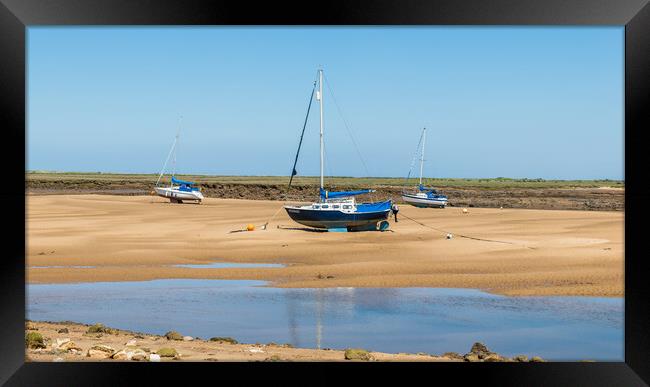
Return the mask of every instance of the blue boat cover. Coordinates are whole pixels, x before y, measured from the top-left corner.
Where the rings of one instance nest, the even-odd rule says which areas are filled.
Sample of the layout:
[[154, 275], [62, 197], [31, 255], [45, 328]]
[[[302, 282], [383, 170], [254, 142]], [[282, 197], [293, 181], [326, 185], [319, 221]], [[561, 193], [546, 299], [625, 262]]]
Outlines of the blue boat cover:
[[172, 183], [186, 185], [190, 186], [196, 184], [192, 182], [182, 181], [184, 180], [179, 180], [172, 176]]
[[419, 186], [419, 190], [422, 192], [430, 192], [436, 194], [434, 193], [438, 193], [437, 192], [434, 188], [430, 188], [426, 187], [421, 184]]
[[352, 196], [364, 194], [372, 192], [374, 192], [374, 190], [366, 189], [368, 190], [349, 191], [345, 191], [333, 192], [325, 190], [322, 188], [320, 188], [320, 195], [321, 199], [327, 199], [347, 197]]
[[432, 188], [427, 188], [420, 184], [418, 189], [422, 192], [426, 192], [427, 193], [427, 197], [431, 199], [436, 198], [441, 198], [439, 199], [445, 198], [446, 200], [447, 196], [439, 194], [438, 194], [436, 190]]
[[392, 203], [391, 199], [383, 202], [356, 204], [357, 212], [361, 213], [362, 212], [374, 212], [383, 211], [391, 209]]

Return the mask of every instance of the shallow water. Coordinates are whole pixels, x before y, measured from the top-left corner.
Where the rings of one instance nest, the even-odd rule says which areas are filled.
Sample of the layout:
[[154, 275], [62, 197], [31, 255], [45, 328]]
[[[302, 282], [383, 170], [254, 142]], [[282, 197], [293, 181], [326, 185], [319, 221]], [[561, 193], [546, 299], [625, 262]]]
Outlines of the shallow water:
[[183, 264], [173, 265], [174, 267], [195, 268], [273, 268], [286, 267], [282, 264], [262, 263], [241, 263], [219, 262], [213, 262], [215, 263], [201, 264]]
[[116, 328], [161, 334], [171, 330], [197, 337], [230, 336], [244, 343], [290, 343], [297, 347], [344, 349], [350, 346], [385, 352], [423, 352], [439, 354], [449, 351], [467, 353], [475, 341], [482, 341], [492, 350], [506, 356], [522, 354], [553, 360], [590, 360], [623, 361], [623, 298], [565, 297], [506, 297], [469, 289], [414, 288], [357, 288], [285, 289], [266, 287], [263, 281], [168, 279], [152, 281], [61, 284], [32, 284], [27, 287], [27, 319], [56, 321], [69, 320], [85, 323], [100, 322]]

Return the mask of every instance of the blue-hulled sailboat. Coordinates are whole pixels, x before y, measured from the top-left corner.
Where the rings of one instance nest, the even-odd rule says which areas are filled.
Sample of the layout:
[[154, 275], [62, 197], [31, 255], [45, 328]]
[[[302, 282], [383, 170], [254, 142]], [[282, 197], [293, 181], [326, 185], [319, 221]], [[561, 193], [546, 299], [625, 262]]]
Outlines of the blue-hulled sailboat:
[[[165, 198], [169, 198], [172, 203], [183, 203], [183, 201], [196, 201], [200, 204], [204, 198], [199, 189], [194, 182], [180, 180], [175, 178], [176, 152], [178, 140], [180, 132], [180, 124], [174, 141], [162, 170], [154, 187], [154, 190], [157, 195]], [[173, 161], [172, 174], [169, 186], [161, 185], [160, 181], [163, 175], [168, 161], [173, 153]]]
[[420, 162], [420, 171], [419, 184], [416, 192], [412, 193], [407, 192], [403, 192], [402, 198], [405, 202], [417, 207], [423, 207], [444, 208], [447, 204], [448, 200], [447, 196], [439, 193], [433, 188], [427, 188], [422, 183], [422, 176], [424, 157], [424, 149], [426, 138], [426, 128], [424, 128], [422, 135], [422, 146]]
[[[309, 205], [299, 206], [288, 205], [284, 207], [291, 219], [298, 223], [311, 227], [336, 231], [385, 230], [388, 226], [387, 220], [391, 210], [392, 200], [368, 203], [356, 203], [355, 196], [375, 192], [370, 189], [351, 191], [329, 191], [324, 188], [323, 117], [323, 70], [319, 69], [318, 84], [320, 90], [316, 90], [316, 81], [313, 88], [307, 115], [308, 116], [315, 90], [320, 109], [320, 177], [319, 202], [313, 203]], [[299, 144], [289, 185], [293, 177], [297, 173], [295, 168], [300, 148]], [[305, 127], [303, 127], [303, 136]], [[307, 121], [306, 117], [305, 126]]]

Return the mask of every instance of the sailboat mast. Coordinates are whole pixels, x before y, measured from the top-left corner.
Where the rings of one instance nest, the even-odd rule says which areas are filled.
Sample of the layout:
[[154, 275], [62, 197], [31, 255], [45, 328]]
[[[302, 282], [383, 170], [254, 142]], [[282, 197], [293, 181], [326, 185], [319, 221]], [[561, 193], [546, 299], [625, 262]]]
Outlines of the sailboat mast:
[[423, 131], [423, 136], [422, 147], [420, 165], [420, 176], [419, 183], [421, 186], [422, 182], [423, 166], [424, 157], [424, 153], [426, 137], [426, 128], [424, 128]]
[[[172, 177], [176, 176], [175, 175], [176, 164], [177, 146], [180, 132], [181, 128], [181, 123], [182, 117], [180, 117], [179, 120], [179, 125], [175, 139], [174, 144], [173, 150], [172, 169]], [[170, 179], [170, 187], [173, 187], [173, 181], [172, 183]]]
[[323, 77], [323, 70], [319, 68], [319, 89], [318, 96], [320, 111], [320, 188], [323, 189], [324, 187], [324, 160], [323, 137], [323, 89], [322, 85]]

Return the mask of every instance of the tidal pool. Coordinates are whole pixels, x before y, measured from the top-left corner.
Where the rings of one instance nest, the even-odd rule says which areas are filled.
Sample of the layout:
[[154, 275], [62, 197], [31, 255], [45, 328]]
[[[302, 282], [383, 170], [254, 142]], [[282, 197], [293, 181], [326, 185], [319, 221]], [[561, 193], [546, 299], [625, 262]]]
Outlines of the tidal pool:
[[267, 287], [264, 281], [171, 279], [149, 281], [27, 285], [27, 319], [49, 321], [69, 320], [84, 323], [100, 323], [117, 328], [159, 334], [172, 330], [205, 339], [215, 336], [230, 336], [244, 343], [289, 343], [297, 347], [341, 349], [355, 347], [391, 353], [403, 352], [440, 354], [450, 351], [466, 354], [476, 340], [483, 342], [492, 350], [506, 356], [521, 354], [542, 357], [549, 360], [583, 360], [624, 361], [623, 298], [567, 297], [506, 297], [469, 289], [423, 288], [353, 288], [287, 289]]

